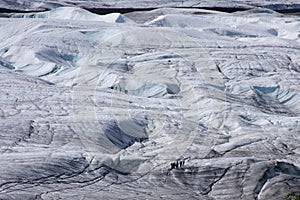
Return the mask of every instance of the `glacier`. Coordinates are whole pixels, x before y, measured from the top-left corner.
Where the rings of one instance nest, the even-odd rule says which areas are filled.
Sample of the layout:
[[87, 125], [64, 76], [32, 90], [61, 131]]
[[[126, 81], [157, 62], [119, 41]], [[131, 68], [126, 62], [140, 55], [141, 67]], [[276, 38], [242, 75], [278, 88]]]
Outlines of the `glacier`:
[[[253, 1], [249, 3], [242, 1], [229, 2], [219, 1], [200, 2], [194, 1], [118, 1], [114, 4], [100, 1], [77, 1], [73, 4], [68, 1], [36, 1], [1, 2], [0, 29], [0, 142], [1, 146], [0, 199], [219, 199], [283, 199], [291, 192], [300, 193], [300, 139], [299, 135], [300, 105], [299, 76], [300, 68], [300, 20], [297, 14], [283, 14], [283, 9], [297, 10], [300, 4], [296, 1]], [[172, 170], [170, 163], [185, 160], [185, 166]], [[108, 11], [118, 11], [100, 15], [95, 13]], [[226, 8], [236, 12], [225, 12]]]

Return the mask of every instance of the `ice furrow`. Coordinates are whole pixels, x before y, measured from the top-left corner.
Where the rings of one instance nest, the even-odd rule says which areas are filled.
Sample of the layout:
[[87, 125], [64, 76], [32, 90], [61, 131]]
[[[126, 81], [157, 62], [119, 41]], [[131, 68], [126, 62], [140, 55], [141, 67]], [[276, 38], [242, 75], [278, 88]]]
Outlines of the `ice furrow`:
[[[38, 13], [9, 13], [0, 15], [0, 95], [0, 183], [0, 199], [30, 199], [34, 198], [53, 199], [182, 199], [282, 199], [290, 192], [299, 190], [299, 99], [299, 20], [294, 15], [284, 15], [265, 8], [259, 8], [231, 13], [199, 9], [213, 7], [232, 9], [252, 8], [256, 5], [282, 8], [289, 5], [293, 8], [298, 6], [291, 0], [282, 5], [277, 2], [230, 2], [202, 2], [198, 5], [193, 2], [158, 1], [152, 2], [134, 2], [143, 11], [121, 14], [97, 15], [75, 6], [79, 5], [92, 9], [128, 9], [128, 1], [112, 2], [79, 1], [75, 3], [62, 1], [37, 3], [33, 1], [22, 4], [5, 1], [0, 6], [35, 9], [50, 8]], [[186, 165], [171, 169], [170, 163], [184, 161]], [[164, 3], [182, 7], [147, 10], [151, 8], [163, 7]], [[71, 4], [76, 7], [60, 7]], [[191, 5], [199, 7], [186, 9]]]

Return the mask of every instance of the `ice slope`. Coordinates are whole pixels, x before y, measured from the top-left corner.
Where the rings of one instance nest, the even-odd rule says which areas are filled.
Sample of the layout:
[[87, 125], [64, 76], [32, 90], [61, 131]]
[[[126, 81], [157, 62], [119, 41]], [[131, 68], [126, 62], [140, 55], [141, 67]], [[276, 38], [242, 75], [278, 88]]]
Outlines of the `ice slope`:
[[118, 13], [113, 13], [102, 16], [95, 14], [89, 12], [83, 9], [78, 8], [74, 7], [59, 7], [49, 11], [33, 13], [13, 14], [7, 14], [7, 17], [16, 18], [45, 18], [49, 19], [68, 20], [90, 21], [98, 21], [110, 23], [123, 23], [127, 22], [128, 23], [132, 21], [130, 20]]
[[[97, 16], [81, 9], [64, 7], [41, 13], [7, 14], [0, 18], [0, 94], [0, 142], [1, 146], [0, 199], [100, 199], [276, 199], [282, 199], [291, 191], [299, 192], [300, 185], [299, 140], [300, 101], [299, 82], [300, 51], [299, 40], [300, 22], [298, 17], [282, 15], [267, 9], [257, 9], [229, 14], [198, 9], [162, 9], [134, 13]], [[184, 168], [170, 170], [170, 163], [178, 160], [186, 160]]]
[[15, 1], [3, 1], [0, 4], [0, 8], [6, 11], [14, 10], [19, 11], [40, 11], [60, 7], [67, 6], [71, 7], [75, 6], [84, 8], [89, 9], [95, 12], [103, 13], [107, 13], [107, 10], [119, 10], [123, 12], [127, 12], [135, 10], [146, 10], [158, 8], [166, 8], [171, 7], [184, 8], [182, 7], [189, 8], [193, 7], [196, 8], [214, 8], [223, 10], [250, 9], [248, 8], [261, 7], [283, 11], [294, 11], [300, 8], [300, 4], [298, 0], [271, 0], [273, 1], [265, 0], [253, 0], [249, 1], [241, 0], [206, 0], [202, 1], [192, 0], [157, 0], [153, 1], [133, 0], [120, 0], [116, 1], [94, 0], [87, 1], [83, 0], [74, 1], [58, 0], [54, 1], [46, 0], [33, 0], [29, 1], [25, 0], [21, 0]]

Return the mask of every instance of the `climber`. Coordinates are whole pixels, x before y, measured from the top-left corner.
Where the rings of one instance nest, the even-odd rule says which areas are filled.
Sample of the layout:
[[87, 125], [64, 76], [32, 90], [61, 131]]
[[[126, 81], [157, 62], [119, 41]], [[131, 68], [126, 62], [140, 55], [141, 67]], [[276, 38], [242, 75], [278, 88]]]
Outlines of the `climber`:
[[173, 161], [172, 163], [170, 163], [171, 167], [171, 171], [173, 168], [174, 170], [175, 164]]
[[178, 166], [178, 161], [176, 161], [175, 167], [177, 170]]

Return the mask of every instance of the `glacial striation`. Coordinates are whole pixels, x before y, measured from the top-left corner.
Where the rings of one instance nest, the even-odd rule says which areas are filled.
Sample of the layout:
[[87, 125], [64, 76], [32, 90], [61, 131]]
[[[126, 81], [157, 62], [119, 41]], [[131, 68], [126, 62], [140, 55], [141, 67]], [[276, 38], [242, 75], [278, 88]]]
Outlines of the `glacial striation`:
[[[247, 3], [238, 1], [231, 4], [235, 8], [243, 5], [246, 9], [231, 13], [197, 8], [195, 1], [166, 1], [166, 6], [160, 6], [160, 0], [155, 3], [136, 2], [135, 6], [152, 10], [131, 10], [132, 12], [97, 15], [79, 7], [91, 8], [102, 1], [79, 1], [71, 7], [69, 1], [33, 1], [27, 2], [18, 1], [14, 4], [2, 3], [1, 8], [11, 10], [0, 15], [0, 160], [0, 199], [209, 199], [223, 200], [228, 199], [283, 199], [291, 192], [300, 193], [300, 123], [300, 21], [298, 15], [285, 15], [269, 9], [276, 3], [267, 1]], [[112, 8], [130, 8], [128, 1], [118, 1]], [[298, 4], [286, 0], [291, 7], [296, 9]], [[172, 169], [170, 164], [180, 162], [178, 167]], [[257, 8], [257, 4], [266, 4], [265, 8]], [[43, 12], [21, 12], [33, 10]]]

